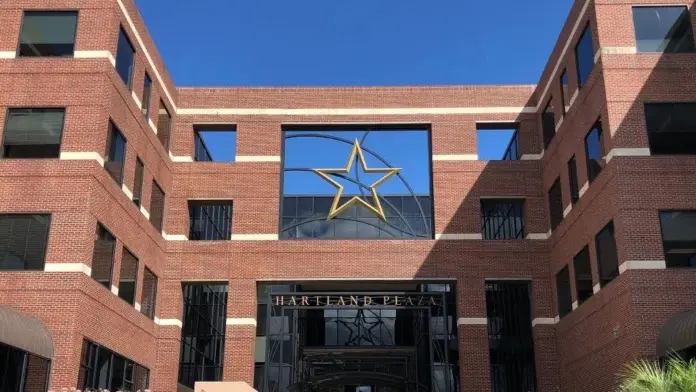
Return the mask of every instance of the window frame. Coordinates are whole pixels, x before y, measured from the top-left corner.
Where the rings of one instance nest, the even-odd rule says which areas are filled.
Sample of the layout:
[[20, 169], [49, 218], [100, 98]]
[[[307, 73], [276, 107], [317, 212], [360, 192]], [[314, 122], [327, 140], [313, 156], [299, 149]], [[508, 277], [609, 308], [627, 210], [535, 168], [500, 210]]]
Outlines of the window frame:
[[[107, 229], [105, 225], [98, 221], [97, 222], [97, 226], [95, 236], [98, 237], [99, 229], [100, 227], [114, 239], [114, 243], [113, 248], [111, 254], [111, 261], [109, 269], [109, 279], [108, 286], [105, 286], [103, 282], [98, 281], [95, 276], [91, 274], [92, 279], [100, 285], [106, 287], [110, 292], [113, 285], [113, 274], [114, 270], [115, 262], [116, 249], [118, 244], [118, 240], [111, 231]], [[94, 255], [95, 251], [93, 248], [92, 263], [92, 269], [94, 266]], [[97, 238], [96, 237], [94, 242], [96, 247]]]
[[[696, 150], [687, 152], [673, 151], [666, 152], [660, 151], [658, 147], [653, 145], [653, 140], [655, 136], [660, 134], [662, 132], [657, 132], [651, 131], [650, 125], [648, 122], [648, 114], [649, 108], [655, 109], [661, 107], [673, 107], [688, 105], [693, 105], [696, 109], [696, 100], [680, 101], [646, 101], [643, 105], [643, 110], [646, 136], [648, 140], [648, 147], [650, 151], [650, 155], [667, 157], [671, 156], [676, 157], [684, 157], [693, 156], [696, 154]], [[694, 136], [693, 136], [696, 140], [696, 129], [691, 132]]]
[[[672, 266], [670, 267], [667, 261], [667, 249], [665, 245], [666, 241], [664, 238], [664, 227], [661, 215], [664, 213], [689, 213], [696, 214], [696, 209], [659, 209], [658, 212], [658, 220], [659, 220], [662, 246], [663, 254], [665, 262], [665, 269], [682, 270], [692, 270], [696, 269], [696, 267]], [[693, 241], [696, 242], [696, 239]]]
[[[169, 151], [171, 141], [171, 137], [173, 121], [172, 113], [165, 102], [164, 99], [160, 98], [160, 104], [158, 107], [157, 138], [165, 150], [165, 151]], [[166, 113], [168, 121], [167, 127], [166, 138], [166, 143], [161, 140], [159, 136], [163, 134], [159, 130], [161, 123], [162, 117], [163, 115], [159, 112], [163, 109]]]
[[[136, 368], [144, 368], [147, 372], [147, 378], [145, 388], [149, 388], [150, 380], [150, 369], [139, 363], [88, 338], [83, 336], [83, 347], [81, 351], [80, 364], [80, 369], [86, 369], [84, 384], [77, 387], [83, 390], [90, 389], [97, 389], [98, 387], [91, 386], [96, 383], [98, 374], [97, 369], [92, 362], [94, 357], [98, 362], [100, 351], [104, 350], [109, 354], [108, 371], [106, 375], [107, 386], [106, 390], [120, 390], [125, 387], [126, 379], [126, 369], [129, 362], [133, 365], [133, 379], [136, 373]], [[124, 362], [124, 370], [121, 382], [123, 385], [114, 388], [111, 384], [113, 380], [113, 363], [116, 356], [122, 358]], [[87, 359], [86, 363], [83, 362], [85, 354], [85, 346]], [[133, 386], [135, 386], [135, 380], [133, 380]]]
[[[575, 62], [576, 68], [577, 86], [578, 90], [582, 88], [586, 83], [589, 79], [592, 73], [596, 67], [596, 62], [594, 59], [595, 53], [595, 46], [593, 41], [592, 30], [591, 22], [588, 20], [574, 47]], [[587, 75], [585, 80], [583, 81], [581, 74], [580, 63], [578, 53], [578, 48], [586, 32], [590, 33], [589, 34], [589, 38], [591, 45], [593, 53], [591, 53], [593, 64], [592, 68]]]
[[[560, 175], [558, 176], [546, 192], [548, 200], [549, 221], [551, 230], [553, 232], [560, 226], [564, 219], [563, 212], [564, 210], [562, 197], [563, 189]], [[555, 215], [553, 209], [553, 201], [551, 195], [552, 190], [558, 185], [559, 207], [560, 215], [560, 219], [555, 224], [554, 217]]]
[[[569, 186], [569, 192], [571, 204], [574, 206], [578, 202], [580, 197], [579, 192], [579, 180], [578, 175], [576, 154], [573, 154], [566, 164], [568, 170]], [[571, 162], [572, 164], [572, 170], [571, 167]]]
[[[157, 294], [158, 288], [158, 282], [159, 278], [152, 270], [145, 265], [143, 272], [143, 278], [141, 298], [141, 313], [152, 320], [154, 320], [156, 315]], [[146, 283], [145, 280], [148, 273], [154, 278], [154, 284], [153, 299], [151, 309], [151, 314], [145, 312], [143, 304], [145, 301], [143, 300], [145, 292]]]
[[[481, 216], [481, 232], [483, 240], [500, 241], [508, 240], [512, 241], [525, 239], [526, 230], [525, 223], [525, 211], [527, 203], [525, 198], [505, 198], [483, 197], [480, 200]], [[515, 224], [509, 221], [510, 219], [514, 219], [515, 217], [509, 215], [504, 217], [495, 217], [500, 218], [506, 223], [501, 223], [496, 227], [489, 227], [487, 230], [487, 225], [494, 225], [487, 222], [494, 217], [487, 217], [486, 214], [487, 211], [485, 207], [487, 203], [494, 203], [500, 206], [510, 206], [515, 209], [519, 208], [521, 221], [519, 236], [513, 237], [505, 237], [504, 233], [500, 234], [500, 227], [516, 228]], [[497, 228], [498, 236], [488, 236], [489, 232], [493, 231]]]
[[[559, 78], [560, 89], [562, 108], [562, 116], [565, 117], [567, 113], [566, 106], [570, 106], [569, 101], [570, 97], [566, 97], [570, 91], [569, 80], [568, 78], [567, 67], [565, 67]], [[563, 81], [564, 77], [566, 81], [564, 85]], [[566, 86], [567, 91], [564, 90], [564, 86]], [[569, 102], [566, 104], [566, 100]]]
[[127, 31], [121, 23], [119, 26], [120, 27], [119, 32], [117, 43], [116, 64], [118, 64], [118, 42], [120, 39], [122, 32], [126, 40], [132, 50], [132, 60], [130, 65], [130, 69], [127, 82], [123, 77], [120, 73], [117, 67], [115, 67], [117, 73], [129, 92], [133, 90], [133, 86], [135, 70], [135, 66], [136, 62], [137, 52], [136, 48]]
[[[613, 220], [611, 220], [599, 230], [595, 236], [595, 250], [597, 263], [598, 267], [599, 277], [599, 283], [601, 288], [605, 287], [609, 284], [614, 281], [619, 277], [620, 273], [619, 269], [620, 263], [618, 255], [618, 246], [616, 240], [616, 229]], [[610, 278], [607, 282], [605, 279], [604, 273], [609, 271], [603, 271], [602, 264], [602, 260], [599, 243], [599, 237], [604, 231], [609, 229], [610, 227], [616, 253], [616, 264], [615, 275]]]
[[[585, 245], [573, 258], [573, 267], [576, 292], [576, 300], [579, 306], [580, 305], [589, 300], [594, 294], [594, 283], [592, 273], [592, 265], [591, 256], [590, 252], [589, 245]], [[587, 255], [587, 267], [589, 267], [590, 277], [590, 284], [591, 288], [590, 293], [588, 297], [583, 299], [580, 293], [580, 280], [578, 274], [578, 260], [583, 261], [577, 258], [585, 251]]]
[[604, 170], [604, 167], [600, 165], [600, 169], [596, 173], [592, 167], [592, 161], [595, 160], [590, 158], [588, 146], [588, 137], [597, 129], [599, 134], [598, 137], [600, 158], [596, 160], [604, 160], [606, 155], [606, 148], [604, 140], [604, 130], [602, 125], [601, 118], [593, 124], [591, 128], [586, 134], [584, 138], [584, 147], [585, 151], [586, 167], [588, 183], [592, 184]]
[[[692, 53], [696, 52], [696, 42], [694, 38], [694, 27], [691, 18], [690, 7], [685, 4], [633, 4], [631, 7], [631, 20], [633, 27], [634, 36], [637, 53]], [[636, 24], [635, 13], [635, 9], [656, 9], [658, 8], [682, 8], [684, 13], [687, 15], [688, 29], [688, 33], [691, 40], [691, 50], [685, 51], [649, 51], [641, 50], [640, 47], [638, 37], [638, 25]]]
[[[155, 179], [153, 178], [152, 182], [150, 204], [150, 219], [148, 219], [155, 229], [159, 229], [160, 233], [164, 230], [164, 214], [166, 210], [166, 202], [167, 200], [166, 193]], [[163, 195], [162, 199], [162, 208], [160, 216], [160, 221], [157, 225], [152, 220], [153, 211], [152, 202], [153, 199], [152, 196], [155, 189], [159, 189]]]
[[[144, 184], [145, 174], [145, 166], [140, 157], [136, 156], [136, 163], [134, 171], [134, 175], [133, 196], [132, 201], [139, 209], [142, 205], [142, 193]], [[138, 167], [142, 168], [140, 175], [140, 182], [138, 191], [137, 196], [138, 196], [136, 199], [136, 185], [138, 174]]]
[[[550, 96], [547, 101], [547, 103], [544, 108], [541, 114], [542, 142], [544, 146], [544, 150], [548, 150], [555, 137], [556, 131], [556, 124], [555, 111], [553, 103], [553, 96]], [[545, 124], [545, 118], [547, 115], [549, 112], [553, 118], [552, 133], [548, 139], [547, 143], [547, 130]]]
[[[60, 155], [62, 151], [62, 147], [65, 131], [65, 126], [67, 110], [66, 106], [52, 106], [30, 107], [20, 107], [12, 106], [6, 108], [5, 114], [5, 118], [2, 130], [2, 140], [0, 146], [0, 160], [10, 159], [14, 160], [18, 159], [23, 160], [37, 160], [56, 159], [60, 159]], [[6, 128], [10, 118], [10, 112], [13, 110], [63, 110], [63, 118], [61, 128], [61, 134], [58, 146], [58, 157], [39, 158], [9, 157], [5, 157], [5, 141], [8, 133]]]
[[22, 215], [20, 216], [37, 215], [44, 216], [48, 219], [47, 226], [46, 234], [45, 243], [42, 260], [42, 265], [41, 269], [26, 269], [26, 260], [24, 260], [24, 269], [18, 270], [0, 269], [0, 272], [22, 272], [45, 271], [46, 259], [51, 238], [51, 233], [52, 213], [43, 211], [42, 212], [22, 213], [10, 212], [12, 213], [1, 213], [0, 217], [10, 215], [15, 216]]
[[[141, 104], [141, 109], [145, 118], [149, 121], [150, 115], [152, 100], [152, 91], [153, 83], [152, 79], [146, 69], [144, 73], [143, 86], [143, 98]], [[149, 86], [147, 85], [146, 81], [149, 81]], [[147, 96], [145, 93], [147, 90]]]
[[[139, 270], [140, 264], [140, 260], [128, 247], [124, 246], [122, 248], [120, 271], [119, 269], [119, 279], [118, 284], [119, 292], [118, 297], [133, 307], [137, 301], [138, 286]], [[133, 282], [133, 301], [132, 305], [126, 298], [121, 297], [121, 283], [123, 281], [123, 273], [124, 259], [128, 253], [135, 259], [135, 274]], [[130, 282], [130, 280], [124, 280], [126, 282]]]
[[[189, 231], [188, 235], [190, 241], [230, 241], [233, 233], [234, 206], [234, 202], [232, 199], [216, 200], [197, 200], [188, 200], [187, 203], [189, 219]], [[193, 210], [198, 207], [203, 211], [205, 206], [216, 207], [229, 207], [229, 220], [227, 228], [230, 236], [222, 236], [222, 234], [226, 234], [223, 229], [218, 227], [213, 223], [211, 224], [215, 231], [218, 235], [214, 239], [208, 238], [194, 238], [193, 234], [197, 232], [194, 229]]]
[[[17, 41], [17, 45], [15, 53], [15, 58], [28, 58], [37, 57], [41, 58], [46, 57], [69, 58], [73, 58], [76, 51], [77, 41], [77, 33], [79, 28], [80, 18], [80, 10], [75, 8], [55, 9], [38, 8], [36, 9], [23, 9]], [[76, 13], [74, 38], [72, 55], [66, 56], [20, 56], [22, 42], [21, 39], [23, 31], [25, 19], [27, 12], [32, 13]]]
[[[572, 284], [570, 274], [570, 267], [566, 263], [555, 275], [556, 296], [557, 304], [557, 311], [560, 320], [573, 311]], [[561, 288], [559, 285], [559, 279], [563, 277], [562, 274], [565, 274], [566, 279], [567, 287], [563, 287], [563, 292], [561, 292]], [[566, 305], [565, 302], [567, 299], [567, 307], [562, 307], [562, 305]], [[561, 298], [562, 294], [564, 297], [568, 298]]]
[[109, 122], [109, 128], [107, 138], [105, 160], [105, 170], [106, 168], [106, 164], [110, 162], [115, 162], [111, 156], [111, 151], [112, 143], [116, 140], [112, 140], [112, 135], [120, 135], [121, 139], [123, 139], [123, 159], [121, 162], [121, 168], [120, 173], [118, 181], [107, 168], [106, 170], [110, 178], [114, 180], [119, 187], [123, 187], [124, 183], [124, 175], [127, 155], [128, 141], [114, 121], [110, 119]]

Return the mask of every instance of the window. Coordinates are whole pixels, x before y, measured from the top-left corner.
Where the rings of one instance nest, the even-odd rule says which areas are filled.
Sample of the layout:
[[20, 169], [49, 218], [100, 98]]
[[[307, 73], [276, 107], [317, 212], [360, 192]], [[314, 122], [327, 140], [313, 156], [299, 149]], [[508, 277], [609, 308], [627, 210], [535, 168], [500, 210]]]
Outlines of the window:
[[229, 162], [234, 162], [236, 153], [236, 130], [235, 126], [194, 126], [195, 136], [195, 152], [194, 156], [196, 161]]
[[570, 280], [569, 269], [567, 265], [562, 268], [563, 269], [556, 274], [556, 281], [557, 299], [558, 313], [560, 318], [562, 318], [566, 315], [572, 311], [572, 302]]
[[0, 376], [0, 391], [5, 392], [16, 392], [20, 391], [27, 392], [45, 392], [48, 387], [48, 381], [50, 361], [15, 347], [0, 343]]
[[684, 6], [637, 6], [633, 8], [633, 16], [637, 49], [640, 52], [690, 52], [694, 51], [694, 42], [689, 10]]
[[560, 178], [558, 178], [553, 184], [548, 192], [549, 210], [551, 229], [555, 230], [562, 221], [564, 217], [563, 216], [563, 210], [561, 188]]
[[94, 343], [84, 340], [78, 377], [78, 389], [93, 388], [106, 389], [112, 391], [120, 390], [129, 391], [145, 390], [149, 385], [149, 369]]
[[655, 103], [645, 104], [645, 116], [651, 155], [684, 154], [696, 154], [696, 102], [690, 103]]
[[595, 54], [593, 46], [591, 29], [589, 23], [588, 23], [579, 40], [575, 48], [576, 65], [578, 80], [578, 87], [583, 86], [587, 81], [594, 67], [594, 58]]
[[5, 270], [43, 270], [44, 266], [50, 223], [50, 215], [46, 214], [1, 214], [0, 219], [0, 271]]
[[589, 247], [585, 246], [582, 251], [575, 256], [573, 261], [576, 287], [576, 291], [578, 304], [582, 304], [593, 295], [593, 286], [590, 257]]
[[568, 79], [567, 72], [568, 71], [564, 70], [560, 78], [562, 105], [562, 112], [564, 116], [566, 113], [566, 107], [570, 106], [569, 99], [570, 99], [569, 92]]
[[128, 249], [124, 248], [123, 251], [120, 271], [118, 296], [131, 305], [134, 305], [135, 301], [135, 296], [137, 284], [138, 268], [138, 260]]
[[19, 42], [19, 57], [52, 57], [73, 56], [74, 51], [78, 12], [74, 11], [25, 11], [24, 14]]
[[4, 133], [2, 157], [7, 158], [59, 158], [64, 121], [65, 108], [22, 108], [22, 109], [8, 109]]
[[152, 184], [151, 198], [151, 202], [150, 221], [159, 232], [161, 232], [163, 227], [163, 219], [165, 199], [165, 194], [155, 180]]
[[518, 147], [519, 143], [519, 136], [516, 130], [511, 137], [508, 145], [503, 155], [502, 160], [519, 160], [520, 158]]
[[158, 139], [166, 150], [168, 149], [171, 126], [171, 117], [168, 110], [164, 104], [161, 100], [159, 106], [157, 130], [158, 129], [157, 135]]
[[104, 166], [109, 174], [118, 185], [122, 185], [123, 175], [123, 169], [125, 161], [126, 147], [126, 141], [120, 131], [112, 121], [110, 121], [109, 138], [108, 136], [107, 148]]
[[511, 122], [511, 123], [502, 122], [500, 123], [476, 123], [476, 149], [478, 160], [518, 160], [518, 137], [517, 133], [518, 123]]
[[524, 199], [481, 199], [482, 218], [483, 224], [482, 229], [483, 239], [489, 240], [508, 239], [524, 239]]
[[570, 199], [572, 205], [576, 204], [579, 199], [579, 187], [577, 173], [577, 169], [575, 155], [573, 155], [567, 164], [568, 169], [568, 173], [570, 192]]
[[585, 150], [587, 166], [587, 174], [589, 183], [592, 183], [597, 177], [601, 171], [604, 165], [603, 156], [604, 158], [604, 153], [603, 132], [601, 122], [598, 121], [587, 135], [585, 138]]
[[667, 269], [668, 268], [689, 267], [696, 267], [696, 211], [662, 211], [660, 215], [661, 229]]
[[184, 385], [193, 388], [195, 381], [220, 381], [222, 377], [224, 351], [226, 314], [227, 310], [228, 288], [227, 284], [183, 284], [184, 316], [181, 339], [181, 348], [179, 374], [179, 382]]
[[189, 235], [189, 240], [231, 240], [232, 211], [232, 202], [209, 201], [189, 201], [190, 230]]
[[144, 177], [143, 178], [144, 170], [144, 165], [139, 158], [136, 161], [135, 174], [134, 179], [133, 200], [134, 204], [139, 207], [141, 206], [141, 197], [143, 185]]
[[157, 276], [153, 273], [147, 268], [145, 268], [143, 278], [143, 287], [142, 296], [141, 313], [142, 313], [151, 319], [154, 319], [156, 307], [157, 287]]
[[556, 127], [554, 111], [552, 102], [552, 98], [550, 98], [547, 105], [542, 114], [542, 126], [543, 136], [544, 148], [547, 149], [555, 135], [555, 125]]
[[600, 276], [600, 285], [603, 287], [619, 275], [618, 259], [616, 243], [615, 242], [613, 221], [602, 229], [595, 239]]
[[532, 329], [530, 290], [530, 283], [526, 281], [486, 281], [485, 286], [490, 373], [491, 377], [491, 392], [521, 391], [537, 391], [536, 379], [534, 343]]
[[124, 29], [121, 26], [119, 35], [116, 60], [116, 68], [117, 72], [129, 90], [132, 88], [133, 77], [133, 73], [135, 62], [135, 50]]
[[142, 109], [143, 114], [146, 118], [149, 118], [150, 107], [151, 93], [151, 89], [152, 81], [148, 73], [145, 73], [144, 82], [143, 92]]
[[100, 224], [97, 225], [93, 257], [92, 262], [92, 276], [95, 280], [103, 285], [110, 291], [115, 247], [116, 247], [116, 240], [114, 236]]

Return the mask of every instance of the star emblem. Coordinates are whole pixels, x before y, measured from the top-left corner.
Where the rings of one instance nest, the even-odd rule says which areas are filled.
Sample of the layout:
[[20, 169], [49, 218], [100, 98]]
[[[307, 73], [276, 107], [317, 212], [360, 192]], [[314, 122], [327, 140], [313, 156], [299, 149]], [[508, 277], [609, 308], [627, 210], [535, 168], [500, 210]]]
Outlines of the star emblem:
[[[399, 172], [400, 168], [368, 168], [359, 142], [356, 138], [345, 168], [327, 169], [312, 169], [315, 173], [335, 187], [337, 191], [327, 218], [327, 220], [331, 220], [352, 205], [356, 203], [361, 204], [384, 221], [386, 220], [382, 206], [377, 192], [376, 187], [380, 185]], [[366, 201], [363, 197], [357, 196], [353, 196], [350, 200], [339, 206], [340, 199], [342, 195], [344, 187], [330, 176], [330, 174], [349, 174], [357, 156], [365, 173], [384, 173], [386, 174], [369, 186], [374, 205]]]

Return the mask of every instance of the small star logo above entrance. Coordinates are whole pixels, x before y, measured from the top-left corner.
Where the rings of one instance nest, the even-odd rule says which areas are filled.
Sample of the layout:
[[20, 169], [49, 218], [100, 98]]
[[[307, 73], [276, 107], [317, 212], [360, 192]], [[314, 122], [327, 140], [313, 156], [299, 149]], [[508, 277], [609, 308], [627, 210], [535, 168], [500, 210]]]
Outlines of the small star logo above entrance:
[[[376, 188], [401, 170], [400, 168], [368, 168], [359, 142], [356, 138], [345, 168], [327, 169], [312, 169], [315, 173], [335, 187], [337, 191], [327, 218], [329, 220], [335, 217], [352, 205], [356, 203], [361, 204], [384, 221], [386, 221], [385, 216]], [[386, 173], [382, 177], [369, 186], [374, 205], [370, 203], [361, 196], [353, 196], [350, 200], [339, 206], [344, 187], [332, 178], [330, 174], [348, 174], [353, 166], [356, 156], [359, 160], [362, 168], [365, 173]]]

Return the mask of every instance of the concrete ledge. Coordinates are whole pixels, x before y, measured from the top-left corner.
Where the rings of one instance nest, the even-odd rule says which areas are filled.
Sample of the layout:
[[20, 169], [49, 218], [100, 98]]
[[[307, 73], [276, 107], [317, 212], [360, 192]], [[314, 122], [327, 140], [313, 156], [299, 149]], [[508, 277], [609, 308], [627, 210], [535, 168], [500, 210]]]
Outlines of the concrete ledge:
[[626, 47], [602, 47], [601, 50], [601, 54], [636, 54], [637, 52], [637, 47], [633, 46], [634, 47], [628, 46]]
[[593, 287], [593, 293], [596, 294], [601, 290], [601, 286], [599, 283], [594, 286]]
[[538, 325], [553, 325], [557, 324], [555, 318], [543, 318], [539, 317], [541, 318], [534, 318], [532, 321], [532, 327], [534, 327]]
[[91, 277], [91, 267], [83, 263], [45, 263], [44, 270], [46, 272], [81, 272]]
[[543, 154], [523, 154], [522, 156], [521, 154], [520, 160], [539, 160], [542, 158]]
[[466, 325], [487, 325], [487, 318], [483, 317], [479, 318], [471, 317], [463, 317], [457, 319], [457, 326]]
[[110, 290], [113, 294], [118, 295], [119, 291], [119, 288], [113, 285], [112, 284]]
[[525, 238], [525, 239], [532, 240], [545, 240], [549, 238], [549, 237], [548, 233], [528, 233]]
[[432, 161], [473, 161], [478, 160], [478, 154], [433, 154], [432, 157]]
[[257, 320], [253, 318], [227, 318], [226, 321], [226, 325], [235, 326], [251, 326], [256, 327], [257, 325]]
[[183, 325], [183, 324], [181, 320], [175, 319], [160, 319], [156, 317], [155, 316], [154, 322], [155, 320], [155, 323], [161, 326], [176, 326], [182, 329]]
[[61, 160], [95, 160], [102, 166], [104, 166], [104, 158], [99, 153], [95, 152], [61, 152], [59, 158]]
[[278, 234], [231, 234], [231, 240], [236, 241], [234, 240], [251, 241], [269, 241], [278, 240]]
[[177, 114], [182, 115], [265, 115], [288, 116], [298, 116], [302, 115], [313, 116], [334, 116], [357, 115], [416, 115], [420, 114], [427, 115], [450, 114], [506, 114], [537, 113], [536, 107], [511, 107], [499, 106], [497, 107], [456, 107], [434, 108], [298, 108], [294, 109], [290, 108], [181, 108], [177, 110]]
[[150, 217], [150, 214], [141, 204], [140, 211], [149, 221]]
[[124, 184], [122, 186], [122, 190], [130, 200], [133, 200], [133, 194], [131, 190]]
[[578, 308], [579, 306], [578, 302], [576, 301], [572, 303], [572, 309], [574, 310]]
[[262, 156], [246, 155], [240, 155], [235, 157], [235, 162], [277, 162], [277, 163], [281, 162], [281, 157], [273, 155], [274, 156]]
[[157, 127], [155, 125], [153, 121], [149, 118], [147, 119], [148, 123], [148, 124], [153, 132], [156, 134], [158, 133]]
[[171, 241], [188, 241], [188, 237], [186, 235], [180, 234], [174, 235], [176, 234], [167, 234], [165, 237], [166, 240]]
[[108, 59], [113, 66], [115, 67], [116, 61], [113, 55], [110, 51], [106, 50], [94, 50], [90, 51], [74, 51], [74, 58], [84, 58], [91, 59], [100, 58], [104, 58]]
[[0, 59], [14, 59], [16, 56], [16, 51], [0, 51]]
[[170, 153], [170, 157], [173, 162], [194, 162], [194, 161], [193, 157], [189, 156], [175, 156]]
[[245, 382], [230, 382], [226, 381], [214, 382], [205, 382], [197, 381], [194, 385], [194, 391], [197, 392], [258, 392], [250, 386]]
[[605, 157], [606, 163], [610, 162], [611, 159], [616, 156], [650, 156], [650, 148], [613, 148], [607, 153]]
[[626, 272], [627, 270], [646, 269], [652, 269], [657, 270], [662, 269], [666, 269], [666, 260], [629, 260], [619, 265], [619, 274]]
[[564, 209], [563, 214], [564, 219], [571, 211], [573, 207], [572, 203], [571, 203]]
[[435, 240], [482, 240], [483, 238], [481, 233], [435, 233]]
[[135, 302], [134, 305], [135, 310], [139, 312], [141, 311], [141, 304], [137, 302]]
[[588, 183], [590, 182], [585, 182], [579, 191], [579, 197], [582, 197], [584, 194], [588, 189], [590, 184]]

